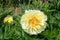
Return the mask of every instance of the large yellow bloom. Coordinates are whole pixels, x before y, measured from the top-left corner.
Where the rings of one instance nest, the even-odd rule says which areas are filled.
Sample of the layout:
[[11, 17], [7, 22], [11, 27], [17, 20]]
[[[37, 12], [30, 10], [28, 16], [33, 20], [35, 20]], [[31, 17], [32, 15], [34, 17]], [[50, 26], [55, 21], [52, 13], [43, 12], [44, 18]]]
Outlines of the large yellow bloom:
[[42, 12], [38, 10], [27, 10], [29, 11], [26, 10], [24, 15], [21, 17], [21, 21], [20, 22], [22, 26], [22, 29], [26, 32], [31, 35], [35, 35], [42, 32], [42, 30], [43, 32], [46, 27], [47, 16]]
[[10, 23], [13, 22], [13, 17], [9, 15], [8, 16], [4, 18], [4, 24], [6, 22]]

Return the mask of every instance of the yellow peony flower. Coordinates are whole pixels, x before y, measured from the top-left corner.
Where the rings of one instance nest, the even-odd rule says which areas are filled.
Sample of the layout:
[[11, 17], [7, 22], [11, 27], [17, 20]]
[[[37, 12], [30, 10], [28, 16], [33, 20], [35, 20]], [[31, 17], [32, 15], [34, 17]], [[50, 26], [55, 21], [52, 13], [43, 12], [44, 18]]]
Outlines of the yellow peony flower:
[[47, 16], [42, 12], [38, 10], [27, 10], [29, 11], [26, 10], [24, 15], [21, 17], [21, 21], [20, 22], [22, 26], [22, 29], [26, 32], [31, 35], [35, 35], [42, 32], [42, 30], [43, 32], [46, 27]]
[[4, 18], [4, 24], [6, 22], [10, 23], [13, 22], [13, 17], [9, 15], [8, 16]]

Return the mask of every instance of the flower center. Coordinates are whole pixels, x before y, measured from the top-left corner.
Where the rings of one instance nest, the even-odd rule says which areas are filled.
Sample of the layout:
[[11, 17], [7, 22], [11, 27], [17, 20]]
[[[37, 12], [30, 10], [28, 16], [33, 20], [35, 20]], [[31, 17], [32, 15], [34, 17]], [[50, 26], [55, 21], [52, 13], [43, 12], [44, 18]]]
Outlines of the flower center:
[[31, 25], [33, 27], [37, 26], [39, 24], [39, 20], [35, 17], [31, 18], [29, 21], [29, 25]]

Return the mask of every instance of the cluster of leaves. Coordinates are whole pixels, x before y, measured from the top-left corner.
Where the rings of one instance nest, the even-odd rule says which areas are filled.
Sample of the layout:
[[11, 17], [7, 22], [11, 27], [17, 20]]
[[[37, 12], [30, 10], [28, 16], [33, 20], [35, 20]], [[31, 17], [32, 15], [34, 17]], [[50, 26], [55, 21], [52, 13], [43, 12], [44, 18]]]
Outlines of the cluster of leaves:
[[[49, 0], [44, 3], [43, 2], [42, 0], [6, 0], [4, 1], [0, 0], [0, 39], [5, 40], [3, 39], [14, 40], [60, 40], [60, 1], [58, 0]], [[21, 27], [20, 22], [19, 24], [20, 20], [20, 19], [23, 14], [25, 10], [31, 10], [29, 9], [34, 9], [43, 11], [47, 16], [48, 17], [46, 30], [41, 33], [37, 35], [30, 35], [24, 32], [22, 28]], [[5, 7], [4, 5], [8, 5], [6, 4], [11, 5], [13, 5], [14, 7], [19, 6], [20, 6], [22, 11], [21, 12], [19, 15], [15, 16], [14, 15], [13, 11], [15, 10]], [[14, 20], [12, 24], [6, 23], [3, 22], [4, 18], [8, 15], [12, 15]], [[15, 6], [15, 5], [16, 5], [17, 6]]]

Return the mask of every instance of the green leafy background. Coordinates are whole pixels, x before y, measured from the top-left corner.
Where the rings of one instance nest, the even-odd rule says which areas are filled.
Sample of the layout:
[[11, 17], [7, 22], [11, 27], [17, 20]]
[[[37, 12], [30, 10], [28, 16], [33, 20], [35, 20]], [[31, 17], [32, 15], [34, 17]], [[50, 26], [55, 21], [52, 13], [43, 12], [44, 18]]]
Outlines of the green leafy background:
[[[0, 40], [6, 40], [4, 39], [9, 40], [60, 40], [60, 0], [49, 0], [45, 2], [42, 1], [44, 0], [0, 0]], [[29, 9], [34, 10], [40, 10], [44, 12], [47, 16], [48, 17], [46, 29], [41, 33], [37, 35], [30, 35], [25, 32], [24, 31], [21, 27], [20, 20], [22, 15], [24, 14], [25, 10], [31, 10]], [[13, 23], [9, 24], [10, 23], [5, 23], [3, 22], [4, 18], [8, 15], [14, 16], [13, 17], [14, 20]]]

